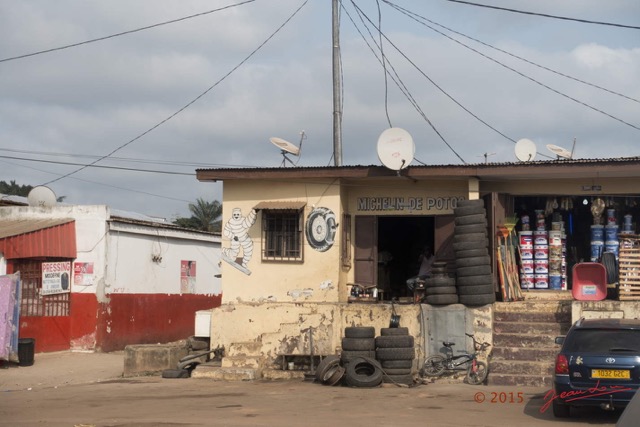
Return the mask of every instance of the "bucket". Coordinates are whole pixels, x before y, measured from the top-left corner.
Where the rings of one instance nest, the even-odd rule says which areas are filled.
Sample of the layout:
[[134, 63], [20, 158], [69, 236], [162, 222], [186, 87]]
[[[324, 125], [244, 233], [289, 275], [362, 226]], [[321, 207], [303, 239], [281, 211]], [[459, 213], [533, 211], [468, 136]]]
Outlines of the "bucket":
[[534, 241], [533, 240], [534, 245], [548, 245], [549, 240], [548, 239], [548, 235], [547, 231], [539, 230], [533, 231], [533, 235]]
[[535, 274], [548, 274], [549, 272], [549, 263], [548, 259], [538, 259], [534, 261], [535, 267], [534, 275]]
[[548, 259], [549, 255], [549, 246], [547, 245], [534, 245], [534, 259], [537, 260]]
[[607, 209], [607, 224], [610, 225], [615, 225], [616, 223], [616, 214], [615, 209]]
[[551, 259], [550, 257], [549, 262], [549, 267], [548, 267], [550, 276], [551, 275], [560, 274], [562, 273], [562, 259]]
[[530, 219], [528, 215], [523, 215], [521, 218], [522, 230], [525, 231], [529, 231], [530, 229]]
[[563, 255], [562, 247], [561, 246], [553, 245], [554, 246], [549, 246], [549, 259], [562, 259]]
[[530, 289], [534, 288], [534, 275], [532, 274], [521, 274], [521, 288], [524, 289]]
[[534, 252], [533, 247], [532, 245], [527, 245], [527, 247], [521, 247], [520, 250], [520, 255], [522, 260], [533, 260], [534, 256]]
[[548, 289], [549, 285], [548, 277], [550, 277], [546, 274], [536, 274], [534, 277], [534, 288], [537, 289]]
[[519, 234], [519, 238], [520, 244], [521, 246], [526, 245], [532, 245], [533, 243], [533, 232], [531, 231], [521, 231]]
[[34, 364], [35, 340], [34, 338], [23, 338], [18, 340], [18, 350], [19, 366], [30, 366]]
[[558, 230], [551, 230], [553, 231], [549, 231], [549, 245], [552, 246], [558, 246], [562, 245], [562, 231]]
[[559, 275], [549, 275], [549, 288], [555, 290], [561, 290], [562, 288], [562, 275], [558, 274]]
[[618, 239], [618, 230], [619, 226], [617, 225], [608, 225], [606, 226], [605, 227], [605, 242], [608, 241], [617, 241]]
[[526, 275], [529, 274], [534, 274], [535, 265], [533, 260], [522, 260], [521, 263], [521, 273]]
[[551, 229], [551, 230], [556, 231], [562, 231], [564, 228], [564, 224], [562, 221], [558, 221], [556, 222], [552, 222]]
[[594, 241], [604, 241], [604, 226], [602, 225], [591, 225], [591, 240]]
[[597, 262], [600, 258], [604, 249], [604, 242], [602, 241], [591, 241], [591, 261], [593, 262]]

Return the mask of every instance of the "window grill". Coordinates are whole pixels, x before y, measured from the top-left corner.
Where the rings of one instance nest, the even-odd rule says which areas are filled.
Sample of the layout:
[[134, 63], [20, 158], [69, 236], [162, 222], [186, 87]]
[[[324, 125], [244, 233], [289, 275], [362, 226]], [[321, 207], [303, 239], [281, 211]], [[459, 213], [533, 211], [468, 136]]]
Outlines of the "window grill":
[[21, 316], [69, 316], [70, 308], [70, 292], [51, 295], [41, 295], [42, 283], [42, 263], [55, 261], [57, 260], [19, 260], [15, 265], [14, 271], [20, 271], [21, 293]]
[[270, 210], [264, 209], [262, 220], [263, 242], [262, 259], [270, 261], [303, 261], [302, 242], [302, 226], [301, 211], [295, 210]]

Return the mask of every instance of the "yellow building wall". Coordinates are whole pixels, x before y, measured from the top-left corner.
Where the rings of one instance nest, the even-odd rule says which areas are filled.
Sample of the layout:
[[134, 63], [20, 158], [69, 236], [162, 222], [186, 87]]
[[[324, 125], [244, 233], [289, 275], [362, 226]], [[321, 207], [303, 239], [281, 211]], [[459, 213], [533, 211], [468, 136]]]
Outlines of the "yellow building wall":
[[[253, 208], [260, 202], [304, 202], [304, 227], [310, 213], [317, 207], [328, 208], [336, 215], [338, 225], [333, 245], [322, 253], [310, 247], [302, 229], [303, 251], [303, 262], [262, 260], [262, 212], [257, 212], [254, 223], [250, 226], [247, 233], [253, 246], [253, 252], [244, 272], [226, 260], [221, 261], [223, 296], [223, 303], [234, 302], [339, 302], [340, 262], [340, 220], [342, 212], [339, 183], [335, 180], [320, 180], [304, 183], [299, 182], [249, 181], [225, 181], [223, 200], [224, 206], [222, 224], [223, 229], [222, 244], [223, 251], [231, 247], [233, 237], [225, 233], [225, 227], [230, 223], [234, 209], [240, 209], [241, 217], [250, 219]], [[238, 255], [243, 256], [243, 247]]]

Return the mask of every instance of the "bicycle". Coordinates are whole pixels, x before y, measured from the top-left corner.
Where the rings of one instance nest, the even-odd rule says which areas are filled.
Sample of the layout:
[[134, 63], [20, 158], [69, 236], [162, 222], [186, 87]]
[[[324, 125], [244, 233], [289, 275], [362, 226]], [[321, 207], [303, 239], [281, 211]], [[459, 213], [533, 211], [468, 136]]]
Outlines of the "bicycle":
[[461, 366], [468, 365], [465, 379], [467, 383], [474, 385], [480, 385], [485, 381], [488, 375], [488, 368], [485, 362], [477, 360], [478, 354], [483, 352], [491, 345], [485, 342], [479, 343], [472, 334], [464, 334], [473, 340], [475, 352], [471, 353], [466, 352], [457, 356], [453, 354], [453, 342], [442, 342], [445, 348], [447, 353], [446, 357], [440, 354], [430, 356], [426, 359], [420, 374], [431, 377], [438, 377], [444, 374], [445, 371], [452, 371], [460, 369]]

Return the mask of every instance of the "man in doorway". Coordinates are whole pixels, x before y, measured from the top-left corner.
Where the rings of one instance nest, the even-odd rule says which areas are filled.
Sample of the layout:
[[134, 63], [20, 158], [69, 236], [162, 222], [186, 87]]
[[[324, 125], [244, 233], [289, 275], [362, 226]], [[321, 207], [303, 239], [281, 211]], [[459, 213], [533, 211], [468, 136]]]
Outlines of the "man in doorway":
[[421, 282], [431, 275], [431, 270], [435, 257], [429, 245], [425, 245], [422, 250], [418, 258], [418, 262], [420, 266], [419, 270], [417, 275], [410, 278], [406, 281], [408, 287], [412, 292], [416, 286]]

